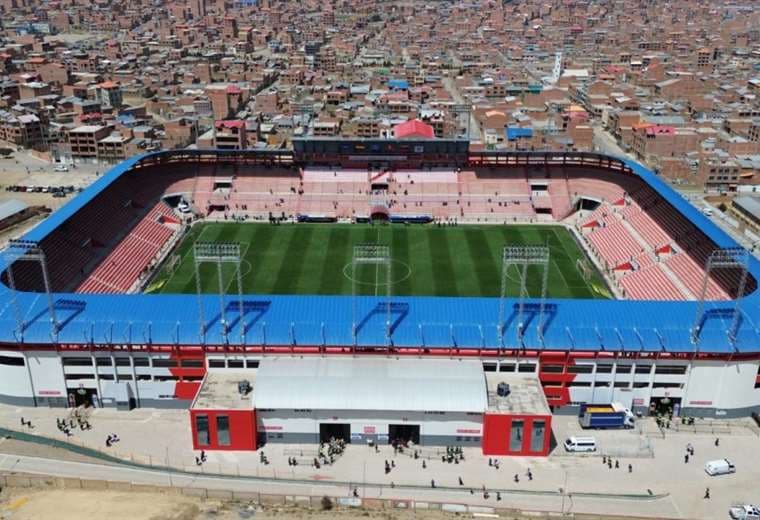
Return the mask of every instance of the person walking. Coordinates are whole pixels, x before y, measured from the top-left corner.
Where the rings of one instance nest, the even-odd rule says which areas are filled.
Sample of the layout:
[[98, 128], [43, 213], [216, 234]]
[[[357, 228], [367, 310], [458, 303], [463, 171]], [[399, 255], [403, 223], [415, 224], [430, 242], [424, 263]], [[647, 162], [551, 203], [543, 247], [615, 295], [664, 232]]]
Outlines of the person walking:
[[703, 498], [706, 499], [710, 499], [710, 487], [706, 488], [705, 493]]

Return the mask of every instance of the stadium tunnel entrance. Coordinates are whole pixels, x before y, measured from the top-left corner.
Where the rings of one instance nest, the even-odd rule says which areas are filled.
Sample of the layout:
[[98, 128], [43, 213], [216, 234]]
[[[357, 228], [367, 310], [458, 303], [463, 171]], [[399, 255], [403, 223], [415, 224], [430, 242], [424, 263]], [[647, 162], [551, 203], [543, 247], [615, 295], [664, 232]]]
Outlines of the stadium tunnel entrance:
[[328, 443], [332, 440], [341, 440], [349, 444], [351, 440], [351, 431], [350, 424], [346, 423], [319, 423], [320, 436], [319, 443]]
[[420, 444], [420, 425], [404, 424], [389, 424], [389, 444], [398, 443], [405, 444], [409, 442], [413, 443], [416, 445]]

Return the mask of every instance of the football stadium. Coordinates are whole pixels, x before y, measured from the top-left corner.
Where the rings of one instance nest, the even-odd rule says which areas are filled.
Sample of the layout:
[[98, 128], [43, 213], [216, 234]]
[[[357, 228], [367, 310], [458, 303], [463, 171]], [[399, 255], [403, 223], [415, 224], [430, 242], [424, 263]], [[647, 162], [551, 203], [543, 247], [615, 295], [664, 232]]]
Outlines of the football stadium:
[[668, 413], [703, 417], [739, 417], [760, 410], [760, 333], [758, 329], [757, 260], [655, 175], [635, 162], [592, 153], [474, 151], [461, 140], [348, 140], [315, 138], [295, 140], [293, 150], [172, 150], [137, 156], [118, 165], [2, 253], [0, 328], [0, 401], [22, 406], [150, 407], [188, 409], [195, 448], [248, 451], [268, 442], [311, 443], [339, 436], [349, 442], [411, 440], [420, 444], [481, 446], [485, 454], [546, 455], [550, 449], [552, 414], [576, 412], [579, 404], [620, 402], [641, 414]]

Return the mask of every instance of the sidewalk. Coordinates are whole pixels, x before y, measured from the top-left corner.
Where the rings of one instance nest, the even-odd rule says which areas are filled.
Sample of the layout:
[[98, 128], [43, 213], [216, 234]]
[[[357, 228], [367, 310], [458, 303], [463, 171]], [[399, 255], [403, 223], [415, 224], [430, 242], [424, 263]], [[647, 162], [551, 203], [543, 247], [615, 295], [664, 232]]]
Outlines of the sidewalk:
[[[418, 486], [422, 489], [430, 488], [433, 479], [437, 488], [458, 488], [468, 497], [470, 487], [477, 496], [483, 487], [521, 494], [525, 498], [553, 500], [560, 496], [560, 489], [569, 494], [606, 494], [644, 496], [670, 493], [673, 507], [661, 514], [716, 519], [734, 501], [760, 501], [756, 484], [760, 479], [760, 466], [756, 449], [757, 436], [738, 426], [735, 434], [726, 434], [720, 448], [713, 447], [714, 434], [669, 434], [664, 439], [652, 432], [647, 438], [655, 448], [655, 458], [619, 458], [620, 468], [608, 468], [598, 456], [572, 456], [560, 451], [547, 458], [501, 457], [499, 470], [490, 467], [478, 448], [464, 448], [465, 460], [459, 464], [442, 463], [434, 447], [424, 447], [426, 469], [407, 453], [394, 455], [392, 446], [381, 446], [378, 451], [363, 445], [350, 445], [334, 464], [316, 469], [304, 463], [292, 468], [286, 461], [292, 456], [308, 461], [315, 447], [271, 444], [262, 448], [271, 464], [261, 464], [259, 452], [207, 452], [208, 461], [199, 467], [195, 463], [187, 411], [139, 409], [127, 412], [104, 409], [93, 410], [90, 416], [91, 431], [76, 430], [69, 440], [56, 426], [56, 417], [63, 417], [63, 409], [23, 408], [0, 405], [0, 426], [85, 446], [109, 455], [146, 465], [168, 467], [199, 474], [215, 474], [272, 479], [290, 479], [317, 484], [352, 482], [358, 487], [380, 486], [378, 493], [392, 486]], [[727, 456], [736, 461], [740, 472], [719, 479], [707, 477], [702, 468], [704, 461]], [[613, 442], [637, 441], [640, 437], [636, 431], [597, 432], [600, 438]], [[582, 499], [596, 505], [585, 510], [624, 513], [619, 503], [610, 511], [613, 500], [597, 498]], [[573, 434], [578, 421], [568, 416], [555, 416], [557, 434]], [[692, 442], [697, 452], [691, 464], [684, 464], [682, 450], [686, 442]], [[122, 439], [111, 448], [105, 446], [106, 436], [116, 433]], [[712, 501], [697, 500], [709, 485], [713, 495]], [[385, 459], [396, 464], [389, 475], [384, 472]], [[33, 423], [34, 429], [21, 428], [21, 416]], [[533, 473], [533, 482], [526, 478], [527, 468]], [[633, 464], [633, 472], [628, 474], [627, 463]], [[647, 423], [642, 431], [651, 433]]]

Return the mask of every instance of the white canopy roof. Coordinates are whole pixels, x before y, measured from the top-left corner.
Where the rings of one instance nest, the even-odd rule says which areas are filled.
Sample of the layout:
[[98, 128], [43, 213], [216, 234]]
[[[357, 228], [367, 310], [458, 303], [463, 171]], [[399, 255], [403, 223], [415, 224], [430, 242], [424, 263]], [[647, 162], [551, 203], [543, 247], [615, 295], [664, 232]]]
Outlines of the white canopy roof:
[[397, 411], [485, 412], [487, 406], [487, 392], [482, 364], [476, 360], [441, 360], [402, 358], [317, 358], [276, 357], [263, 359], [259, 367], [254, 388], [254, 408], [259, 409], [375, 410]]

